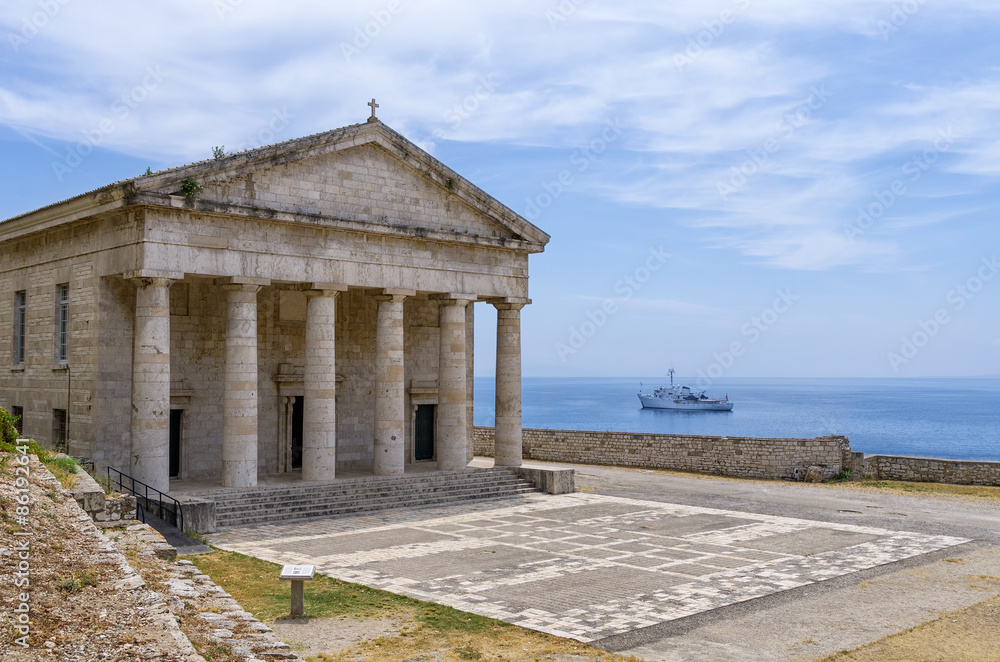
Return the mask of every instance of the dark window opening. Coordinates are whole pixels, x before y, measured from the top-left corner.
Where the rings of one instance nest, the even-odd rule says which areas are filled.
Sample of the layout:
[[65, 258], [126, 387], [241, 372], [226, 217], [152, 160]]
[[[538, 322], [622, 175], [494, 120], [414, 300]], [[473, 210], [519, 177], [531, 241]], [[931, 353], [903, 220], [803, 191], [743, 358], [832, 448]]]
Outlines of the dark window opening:
[[178, 478], [180, 474], [181, 441], [182, 429], [182, 420], [183, 410], [170, 410], [169, 433], [169, 478]]
[[12, 416], [16, 419], [14, 425], [18, 435], [23, 435], [23, 407], [19, 406], [13, 406], [11, 410]]
[[291, 451], [291, 465], [292, 469], [302, 469], [303, 430], [304, 412], [304, 396], [295, 396], [293, 401], [292, 414]]
[[13, 362], [19, 365], [25, 362], [26, 309], [26, 291], [20, 291], [15, 293], [14, 335]]
[[66, 409], [53, 409], [52, 438], [53, 449], [64, 453], [68, 452], [67, 425]]
[[64, 364], [68, 363], [69, 319], [69, 284], [61, 284], [57, 285], [56, 302], [57, 300], [56, 318], [56, 363], [60, 364]]

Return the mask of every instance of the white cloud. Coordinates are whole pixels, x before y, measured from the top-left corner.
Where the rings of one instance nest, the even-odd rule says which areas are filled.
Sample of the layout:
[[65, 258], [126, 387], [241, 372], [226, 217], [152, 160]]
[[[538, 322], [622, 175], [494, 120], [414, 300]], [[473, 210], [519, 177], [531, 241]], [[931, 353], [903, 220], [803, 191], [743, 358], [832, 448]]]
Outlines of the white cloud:
[[[553, 26], [546, 14], [560, 6], [518, 0], [510, 3], [405, 2], [390, 16], [385, 2], [327, 3], [299, 0], [290, 2], [243, 2], [220, 15], [215, 4], [92, 6], [70, 2], [13, 55], [17, 67], [0, 82], [0, 122], [37, 137], [74, 142], [109, 118], [116, 124], [102, 139], [105, 147], [172, 163], [205, 158], [215, 144], [233, 148], [260, 132], [277, 108], [294, 117], [277, 141], [364, 120], [368, 98], [378, 97], [383, 120], [430, 149], [438, 139], [572, 148], [590, 139], [606, 120], [618, 118], [627, 128], [603, 167], [580, 177], [580, 184], [617, 202], [679, 211], [676, 223], [700, 228], [711, 245], [737, 251], [754, 262], [787, 269], [827, 269], [845, 265], [886, 266], [899, 258], [900, 246], [879, 233], [934, 224], [948, 215], [936, 210], [910, 217], [895, 209], [877, 229], [851, 242], [843, 231], [873, 192], [894, 178], [905, 159], [932, 144], [938, 131], [952, 127], [958, 138], [940, 172], [994, 177], [1000, 168], [1000, 74], [982, 67], [962, 81], [946, 75], [917, 79], [908, 66], [870, 76], [868, 59], [892, 58], [911, 30], [935, 21], [997, 20], [995, 6], [982, 0], [923, 6], [884, 44], [877, 23], [889, 17], [894, 6], [880, 0], [713, 0], [675, 4], [642, 0], [611, 5], [587, 2]], [[770, 140], [778, 146], [733, 195], [720, 196], [719, 186]], [[19, 0], [0, 7], [0, 23], [14, 33], [39, 7], [33, 0]], [[149, 67], [160, 67], [165, 78], [123, 117], [116, 102], [147, 80]], [[685, 50], [706, 29], [711, 33], [695, 56]], [[829, 98], [808, 107], [818, 88]], [[945, 196], [921, 188], [908, 196]], [[722, 11], [731, 19], [719, 29]], [[345, 57], [344, 44], [358, 51]]]

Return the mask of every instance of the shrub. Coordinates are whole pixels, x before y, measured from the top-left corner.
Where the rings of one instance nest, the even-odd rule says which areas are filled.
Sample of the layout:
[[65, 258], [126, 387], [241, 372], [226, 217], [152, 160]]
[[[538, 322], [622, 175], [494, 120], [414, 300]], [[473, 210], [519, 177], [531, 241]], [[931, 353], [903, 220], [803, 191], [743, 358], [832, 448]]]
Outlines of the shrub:
[[16, 441], [19, 435], [15, 426], [18, 419], [8, 412], [5, 408], [0, 407], [0, 443], [2, 443], [3, 449], [9, 452], [13, 452]]

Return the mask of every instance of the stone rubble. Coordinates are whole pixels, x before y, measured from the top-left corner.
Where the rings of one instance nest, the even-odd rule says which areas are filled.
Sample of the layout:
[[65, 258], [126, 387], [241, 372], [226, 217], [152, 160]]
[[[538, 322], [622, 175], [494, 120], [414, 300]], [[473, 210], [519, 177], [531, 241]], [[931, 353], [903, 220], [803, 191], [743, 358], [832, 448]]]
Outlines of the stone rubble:
[[[243, 609], [235, 599], [203, 573], [189, 559], [176, 560], [176, 550], [165, 542], [161, 534], [148, 525], [137, 523], [114, 532], [115, 545], [120, 552], [143, 560], [138, 565], [147, 567], [163, 592], [164, 604], [173, 617], [180, 621], [182, 630], [190, 637], [202, 638], [212, 643], [227, 646], [234, 655], [248, 662], [265, 662], [269, 660], [301, 660], [288, 645], [278, 639], [271, 628]], [[172, 558], [165, 548], [173, 551]]]

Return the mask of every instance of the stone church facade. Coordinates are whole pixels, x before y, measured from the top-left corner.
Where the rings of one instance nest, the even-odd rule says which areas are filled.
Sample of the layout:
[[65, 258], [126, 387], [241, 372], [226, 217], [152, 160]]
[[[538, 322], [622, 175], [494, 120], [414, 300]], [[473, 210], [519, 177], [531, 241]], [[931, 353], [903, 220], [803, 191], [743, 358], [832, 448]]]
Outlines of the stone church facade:
[[301, 471], [302, 480], [328, 480], [347, 470], [395, 476], [417, 461], [435, 462], [440, 469], [462, 469], [472, 457], [473, 327], [475, 303], [497, 307], [496, 464], [517, 466], [521, 456], [520, 309], [528, 303], [528, 255], [543, 251], [549, 236], [378, 120], [123, 181], [0, 223], [0, 345], [9, 351], [10, 366], [0, 373], [0, 406], [22, 416], [22, 434], [94, 460], [99, 471], [109, 465], [166, 492], [171, 478], [215, 480], [224, 487], [255, 486], [259, 474]]

